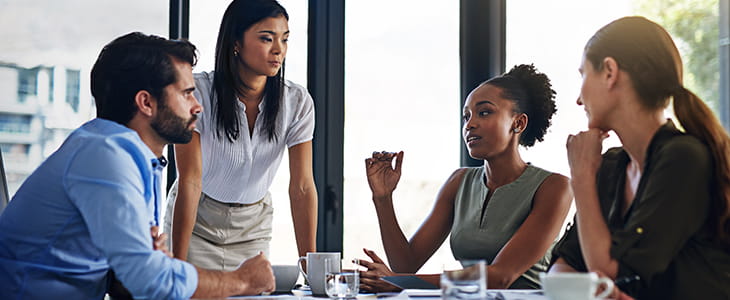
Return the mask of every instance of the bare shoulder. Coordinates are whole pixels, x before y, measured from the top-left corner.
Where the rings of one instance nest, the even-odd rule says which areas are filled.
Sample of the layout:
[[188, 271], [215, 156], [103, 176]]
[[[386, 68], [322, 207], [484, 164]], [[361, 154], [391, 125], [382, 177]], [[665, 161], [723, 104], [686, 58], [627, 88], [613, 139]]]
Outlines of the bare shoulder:
[[536, 192], [535, 199], [547, 199], [545, 201], [555, 202], [558, 201], [564, 201], [569, 202], [572, 198], [572, 194], [570, 186], [570, 182], [569, 178], [561, 174], [553, 173], [546, 178], [542, 183]]
[[474, 168], [466, 167], [462, 167], [457, 169], [453, 172], [452, 173], [447, 180], [444, 185], [444, 187], [453, 186], [454, 186], [454, 188], [460, 184], [464, 176], [469, 170]]
[[455, 196], [459, 186], [463, 179], [465, 174], [472, 168], [466, 167], [461, 168], [457, 169], [450, 175], [446, 181], [442, 186], [439, 192], [438, 199], [440, 200], [447, 201], [443, 199], [446, 199], [453, 202]]

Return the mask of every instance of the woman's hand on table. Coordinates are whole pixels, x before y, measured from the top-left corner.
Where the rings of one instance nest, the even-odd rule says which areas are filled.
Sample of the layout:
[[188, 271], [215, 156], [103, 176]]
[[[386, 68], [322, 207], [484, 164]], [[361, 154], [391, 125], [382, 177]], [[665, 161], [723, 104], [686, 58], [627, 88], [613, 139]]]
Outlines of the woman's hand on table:
[[363, 250], [365, 254], [372, 259], [372, 262], [365, 260], [358, 260], [356, 263], [368, 269], [365, 271], [360, 271], [360, 289], [370, 292], [398, 291], [401, 289], [379, 278], [386, 276], [392, 276], [397, 275], [393, 272], [392, 272], [379, 256], [374, 251], [366, 249]]

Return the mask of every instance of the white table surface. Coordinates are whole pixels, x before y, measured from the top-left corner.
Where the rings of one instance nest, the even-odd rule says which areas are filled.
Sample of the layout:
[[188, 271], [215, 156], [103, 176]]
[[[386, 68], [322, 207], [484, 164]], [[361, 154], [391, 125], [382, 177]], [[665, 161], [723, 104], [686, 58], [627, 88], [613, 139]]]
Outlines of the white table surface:
[[[405, 290], [399, 293], [359, 294], [356, 300], [374, 300], [378, 299], [397, 300], [409, 300], [413, 299], [422, 300], [426, 300], [441, 299], [440, 290]], [[488, 292], [488, 299], [503, 300], [548, 300], [548, 298], [542, 294], [541, 290], [518, 290], [510, 289], [498, 290], [490, 289]], [[260, 296], [244, 296], [230, 297], [227, 299], [273, 300], [318, 300], [329, 299], [326, 297], [313, 297], [310, 293], [296, 290], [292, 294]]]

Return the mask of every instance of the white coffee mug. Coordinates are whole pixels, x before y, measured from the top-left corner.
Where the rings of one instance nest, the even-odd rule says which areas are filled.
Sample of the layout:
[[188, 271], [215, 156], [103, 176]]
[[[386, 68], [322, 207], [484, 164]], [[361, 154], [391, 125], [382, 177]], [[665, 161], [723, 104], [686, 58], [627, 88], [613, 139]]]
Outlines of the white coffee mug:
[[[609, 295], [613, 292], [614, 284], [610, 278], [600, 277], [595, 273], [591, 272], [589, 273], [540, 273], [540, 277], [544, 293], [550, 300], [579, 300], [602, 299]], [[600, 285], [604, 285], [605, 289], [598, 295], [595, 294]]]
[[275, 277], [275, 291], [278, 292], [291, 292], [291, 291], [299, 277], [299, 270], [297, 266], [291, 265], [272, 265], [272, 269]]
[[[341, 257], [339, 252], [308, 252], [306, 257], [300, 257], [298, 261], [299, 270], [308, 282], [313, 295], [317, 295], [319, 296], [326, 295], [325, 288], [325, 258], [331, 264], [337, 264], [330, 266], [330, 269], [339, 268], [340, 258]], [[302, 268], [302, 261], [306, 261], [306, 273]]]

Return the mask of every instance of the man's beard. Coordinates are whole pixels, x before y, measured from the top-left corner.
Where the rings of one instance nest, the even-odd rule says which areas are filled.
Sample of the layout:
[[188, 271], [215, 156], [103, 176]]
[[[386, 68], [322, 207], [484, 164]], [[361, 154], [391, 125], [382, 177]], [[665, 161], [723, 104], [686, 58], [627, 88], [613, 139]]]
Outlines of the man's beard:
[[158, 114], [151, 122], [151, 127], [155, 130], [157, 134], [169, 143], [183, 144], [191, 141], [193, 130], [187, 128], [196, 121], [197, 116], [193, 115], [190, 119], [186, 120], [172, 112], [167, 105], [164, 100], [160, 102]]

